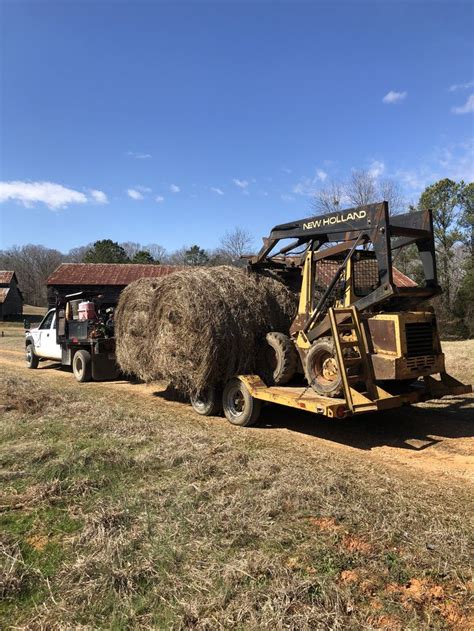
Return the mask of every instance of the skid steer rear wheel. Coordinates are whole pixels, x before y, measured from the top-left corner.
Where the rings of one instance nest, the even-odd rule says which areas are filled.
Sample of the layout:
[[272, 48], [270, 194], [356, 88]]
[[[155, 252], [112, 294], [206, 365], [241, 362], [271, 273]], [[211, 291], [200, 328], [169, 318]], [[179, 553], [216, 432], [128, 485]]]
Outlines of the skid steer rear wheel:
[[325, 337], [315, 341], [307, 353], [305, 363], [305, 372], [307, 380], [312, 389], [319, 395], [327, 397], [341, 397], [343, 390], [342, 377], [339, 370], [333, 339]]
[[212, 386], [199, 393], [190, 397], [192, 407], [198, 414], [206, 416], [218, 416], [222, 411], [222, 395], [221, 390], [217, 387], [212, 387]]
[[297, 371], [298, 357], [293, 341], [287, 336], [278, 332], [271, 332], [266, 335], [266, 340], [260, 351], [258, 359], [259, 367], [259, 372], [267, 385], [283, 385], [289, 382]]

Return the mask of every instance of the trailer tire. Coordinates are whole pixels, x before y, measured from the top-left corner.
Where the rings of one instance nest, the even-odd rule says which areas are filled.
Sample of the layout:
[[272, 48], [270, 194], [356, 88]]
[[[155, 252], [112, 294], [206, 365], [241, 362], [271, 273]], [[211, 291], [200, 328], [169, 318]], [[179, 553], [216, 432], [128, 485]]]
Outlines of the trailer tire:
[[219, 388], [212, 385], [211, 387], [207, 388], [201, 393], [194, 395], [190, 397], [191, 404], [195, 412], [204, 416], [217, 416], [221, 414], [222, 410], [222, 394]]
[[244, 383], [239, 378], [233, 378], [228, 382], [224, 388], [222, 401], [224, 413], [228, 421], [233, 424], [241, 427], [254, 425], [257, 421], [259, 417], [261, 409], [261, 402], [253, 397], [251, 395]]
[[289, 382], [296, 372], [298, 363], [298, 357], [296, 349], [292, 341], [287, 335], [277, 332], [271, 332], [266, 335], [265, 342], [260, 350], [258, 361], [260, 369], [258, 371], [268, 386], [279, 385], [283, 385]]
[[342, 376], [340, 372], [336, 356], [334, 343], [332, 339], [328, 337], [318, 339], [314, 342], [306, 355], [305, 362], [305, 373], [308, 383], [315, 392], [320, 395], [326, 397], [341, 397], [343, 390]]
[[88, 351], [82, 350], [78, 350], [74, 355], [72, 364], [73, 372], [75, 377], [78, 382], [82, 383], [90, 381], [92, 376], [91, 355]]
[[35, 354], [34, 350], [34, 346], [32, 342], [30, 342], [26, 345], [25, 354], [26, 364], [29, 369], [37, 369], [39, 362], [39, 357]]

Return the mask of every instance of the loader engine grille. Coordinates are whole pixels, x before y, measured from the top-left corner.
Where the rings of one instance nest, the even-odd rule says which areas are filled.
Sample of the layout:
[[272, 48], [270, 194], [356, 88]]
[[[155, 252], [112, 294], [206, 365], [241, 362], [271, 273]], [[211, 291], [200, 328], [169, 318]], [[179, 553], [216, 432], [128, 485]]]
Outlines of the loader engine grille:
[[418, 323], [406, 323], [406, 330], [407, 352], [407, 357], [417, 357], [430, 355], [434, 355], [433, 342], [433, 325], [429, 322], [420, 322]]

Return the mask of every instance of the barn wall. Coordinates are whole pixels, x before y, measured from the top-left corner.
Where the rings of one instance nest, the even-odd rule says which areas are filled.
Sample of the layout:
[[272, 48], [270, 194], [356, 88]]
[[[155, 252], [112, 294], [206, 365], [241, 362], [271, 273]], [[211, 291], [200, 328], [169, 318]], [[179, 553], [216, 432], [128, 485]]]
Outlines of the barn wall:
[[0, 318], [3, 319], [8, 318], [12, 316], [21, 316], [23, 312], [23, 300], [17, 286], [16, 282], [13, 279], [10, 285], [10, 290], [5, 300], [1, 306], [0, 314]]

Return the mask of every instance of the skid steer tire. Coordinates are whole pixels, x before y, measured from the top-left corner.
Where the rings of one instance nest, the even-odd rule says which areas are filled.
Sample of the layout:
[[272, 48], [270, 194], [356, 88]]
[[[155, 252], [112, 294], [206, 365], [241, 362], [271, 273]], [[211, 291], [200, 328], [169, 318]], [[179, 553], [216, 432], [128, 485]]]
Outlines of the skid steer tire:
[[336, 356], [335, 347], [332, 338], [326, 337], [315, 341], [307, 353], [305, 361], [305, 373], [308, 383], [315, 392], [321, 396], [335, 398], [341, 397], [343, 393], [343, 386], [341, 373], [340, 373]]
[[259, 366], [259, 372], [268, 386], [279, 385], [283, 385], [289, 382], [295, 374], [298, 364], [298, 357], [296, 349], [291, 339], [287, 336], [278, 332], [271, 332], [266, 335], [265, 342], [260, 352], [258, 360]]
[[191, 404], [195, 412], [204, 416], [219, 416], [222, 412], [222, 393], [220, 388], [214, 387], [208, 387], [204, 392], [190, 397]]

